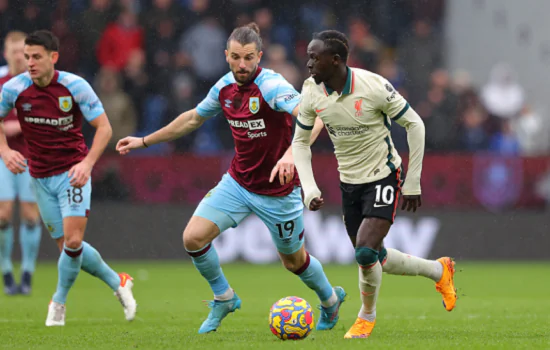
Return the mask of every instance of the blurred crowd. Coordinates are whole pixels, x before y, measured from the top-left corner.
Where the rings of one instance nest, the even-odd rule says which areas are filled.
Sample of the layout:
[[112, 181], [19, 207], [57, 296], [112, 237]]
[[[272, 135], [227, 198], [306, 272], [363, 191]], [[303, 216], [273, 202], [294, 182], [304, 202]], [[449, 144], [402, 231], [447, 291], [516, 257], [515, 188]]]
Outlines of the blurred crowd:
[[[264, 45], [264, 56], [261, 65], [279, 72], [299, 90], [306, 76], [306, 48], [313, 32], [329, 29], [337, 29], [347, 33], [351, 43], [349, 65], [370, 70], [383, 75], [404, 95], [425, 121], [427, 132], [427, 152], [491, 152], [514, 155], [534, 155], [550, 153], [550, 133], [545, 118], [530, 107], [513, 69], [505, 63], [496, 64], [486, 85], [473, 87], [467, 71], [449, 72], [445, 69], [445, 48], [442, 36], [445, 11], [445, 0], [373, 0], [361, 2], [352, 0], [278, 1], [252, 0], [0, 0], [0, 40], [10, 30], [16, 29], [28, 32], [38, 29], [50, 28], [62, 40], [58, 69], [74, 72], [86, 78], [95, 88], [113, 124], [114, 134], [110, 151], [118, 139], [127, 135], [145, 135], [168, 123], [180, 113], [195, 106], [205, 95], [210, 87], [229, 70], [223, 52], [228, 36], [234, 27], [254, 21], [259, 25]], [[224, 118], [211, 118], [199, 131], [170, 144], [158, 145], [145, 150], [152, 153], [191, 152], [202, 154], [217, 154], [232, 151], [233, 144], [229, 128]], [[406, 150], [406, 134], [403, 128], [395, 127], [391, 130], [398, 149]], [[324, 132], [314, 147], [318, 150], [333, 150], [328, 135]]]

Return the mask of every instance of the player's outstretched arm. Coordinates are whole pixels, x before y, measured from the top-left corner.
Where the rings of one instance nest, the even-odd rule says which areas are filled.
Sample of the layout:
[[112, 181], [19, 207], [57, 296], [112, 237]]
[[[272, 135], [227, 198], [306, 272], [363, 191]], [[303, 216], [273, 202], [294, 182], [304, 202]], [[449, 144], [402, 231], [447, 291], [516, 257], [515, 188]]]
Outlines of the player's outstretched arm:
[[112, 136], [112, 128], [110, 123], [106, 114], [104, 112], [88, 123], [96, 129], [91, 148], [87, 155], [82, 161], [71, 168], [68, 175], [70, 179], [70, 182], [73, 187], [80, 188], [86, 185], [91, 175], [92, 169], [104, 151], [108, 143]]
[[415, 212], [417, 208], [421, 206], [421, 186], [420, 182], [421, 176], [425, 145], [425, 127], [423, 122], [419, 115], [410, 106], [403, 115], [397, 119], [395, 121], [406, 129], [409, 148], [409, 161], [408, 170], [405, 183], [402, 190], [403, 195], [402, 206], [402, 210], [412, 211]]
[[9, 148], [4, 130], [4, 123], [0, 118], [0, 156], [8, 169], [15, 174], [23, 173], [26, 168], [26, 161], [22, 154], [16, 151]]
[[171, 141], [188, 134], [202, 126], [207, 119], [199, 115], [195, 109], [188, 111], [181, 114], [169, 124], [153, 133], [142, 138], [134, 137], [127, 137], [119, 140], [116, 146], [116, 150], [122, 155], [126, 155], [133, 149], [145, 148], [155, 144]]

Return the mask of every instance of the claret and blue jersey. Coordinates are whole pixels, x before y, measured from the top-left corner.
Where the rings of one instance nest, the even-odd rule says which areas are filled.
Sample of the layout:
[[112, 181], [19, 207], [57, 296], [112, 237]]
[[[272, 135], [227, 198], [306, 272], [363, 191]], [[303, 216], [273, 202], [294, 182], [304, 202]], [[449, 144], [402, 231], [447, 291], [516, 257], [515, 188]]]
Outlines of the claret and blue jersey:
[[16, 109], [24, 138], [27, 142], [29, 155], [28, 160], [31, 175], [36, 178], [47, 177], [63, 173], [85, 158], [88, 151], [81, 130], [82, 120], [91, 121], [104, 113], [103, 106], [92, 88], [82, 77], [66, 72], [56, 71], [51, 83], [45, 87], [40, 87], [34, 84], [28, 73], [21, 74], [13, 78], [4, 84], [0, 96], [0, 118], [6, 117], [12, 109]]
[[293, 120], [292, 113], [300, 101], [300, 94], [281, 75], [271, 70], [259, 68], [250, 83], [242, 85], [237, 84], [231, 71], [222, 77], [211, 89], [206, 98], [197, 106], [196, 110], [199, 115], [206, 118], [222, 113], [229, 123], [234, 139], [236, 153], [231, 165], [229, 173], [242, 187], [254, 193], [273, 196], [284, 196], [292, 192], [298, 181], [297, 176], [295, 182], [281, 186], [277, 180], [269, 184], [270, 172], [291, 145]]

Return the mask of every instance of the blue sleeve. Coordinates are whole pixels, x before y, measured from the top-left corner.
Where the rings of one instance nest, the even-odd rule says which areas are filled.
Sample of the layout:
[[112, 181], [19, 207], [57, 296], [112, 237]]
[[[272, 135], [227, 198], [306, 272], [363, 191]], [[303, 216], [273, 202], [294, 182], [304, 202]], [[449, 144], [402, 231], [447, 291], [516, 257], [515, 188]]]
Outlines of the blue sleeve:
[[222, 111], [220, 102], [219, 101], [219, 96], [220, 90], [215, 84], [210, 90], [207, 96], [197, 105], [196, 110], [201, 117], [208, 118], [216, 115]]
[[219, 100], [220, 92], [222, 89], [228, 85], [235, 83], [235, 81], [232, 73], [229, 72], [216, 82], [216, 83], [210, 90], [208, 94], [203, 101], [198, 104], [196, 108], [197, 113], [202, 117], [207, 118], [212, 117], [222, 112], [221, 104]]
[[265, 101], [269, 104], [272, 109], [282, 112], [283, 111], [292, 114], [293, 111], [300, 102], [300, 95], [289, 82], [284, 79], [279, 73], [268, 73], [266, 72], [264, 76], [260, 77], [261, 81], [258, 81], [258, 85], [261, 91]]
[[9, 88], [6, 83], [6, 85], [4, 85], [0, 93], [0, 118], [2, 119], [6, 117], [9, 113], [15, 106], [15, 102], [17, 98], [18, 94], [14, 91], [9, 89]]
[[67, 87], [71, 93], [76, 103], [78, 104], [83, 115], [88, 122], [91, 122], [105, 112], [104, 108], [101, 102], [96, 94], [88, 82], [82, 78], [78, 77], [75, 81], [67, 85]]

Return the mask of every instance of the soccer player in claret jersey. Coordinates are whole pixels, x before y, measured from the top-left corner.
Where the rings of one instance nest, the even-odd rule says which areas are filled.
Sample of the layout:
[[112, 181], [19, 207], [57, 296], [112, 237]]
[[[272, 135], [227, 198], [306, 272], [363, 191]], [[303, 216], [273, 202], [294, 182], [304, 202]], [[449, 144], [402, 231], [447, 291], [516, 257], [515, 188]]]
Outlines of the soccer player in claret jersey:
[[[304, 246], [303, 207], [298, 179], [294, 175], [294, 165], [290, 147], [292, 135], [293, 116], [297, 115], [300, 95], [281, 75], [258, 66], [262, 55], [259, 31], [255, 23], [234, 30], [227, 42], [226, 57], [231, 70], [214, 85], [205, 99], [194, 109], [181, 114], [167, 126], [144, 138], [128, 137], [118, 141], [117, 150], [123, 155], [134, 149], [172, 140], [187, 134], [200, 127], [206, 119], [222, 112], [229, 124], [234, 138], [236, 152], [228, 173], [202, 200], [183, 233], [184, 246], [197, 269], [208, 282], [214, 294], [214, 301], [210, 303], [212, 310], [200, 328], [198, 333], [207, 333], [216, 330], [225, 316], [241, 307], [241, 300], [230, 286], [222, 271], [215, 248], [211, 242], [222, 232], [231, 227], [235, 227], [251, 213], [255, 213], [267, 226], [285, 267], [297, 275], [310, 288], [316, 292], [321, 302], [321, 315], [317, 330], [333, 329], [338, 319], [338, 312], [346, 294], [341, 287], [332, 288], [319, 261], [307, 253]], [[321, 123], [314, 136], [323, 128]], [[273, 181], [278, 173], [279, 181]]]
[[[304, 203], [311, 210], [319, 210], [324, 203], [315, 181], [311, 164], [310, 135], [317, 116], [323, 121], [334, 145], [339, 167], [345, 227], [355, 248], [356, 259], [359, 266], [359, 282], [363, 306], [355, 323], [346, 334], [344, 338], [365, 338], [370, 335], [375, 324], [376, 312], [376, 301], [382, 278], [382, 272], [400, 275], [423, 275], [435, 281], [437, 290], [442, 294], [444, 307], [449, 311], [453, 309], [457, 298], [453, 280], [455, 263], [447, 257], [431, 261], [407, 255], [396, 250], [383, 248], [383, 241], [395, 218], [400, 192], [403, 192], [402, 209], [415, 212], [421, 204], [420, 178], [424, 151], [424, 126], [420, 117], [386, 79], [369, 71], [347, 67], [348, 41], [344, 34], [331, 30], [315, 34], [308, 47], [308, 68], [312, 76], [304, 82], [302, 97], [293, 146], [296, 165], [304, 190]], [[406, 180], [402, 189], [401, 159], [394, 147], [389, 133], [392, 120], [407, 129], [410, 154], [410, 160]]]
[[[0, 254], [4, 285], [4, 291], [8, 296], [20, 293], [26, 295], [30, 294], [32, 276], [34, 272], [40, 244], [42, 227], [35, 197], [31, 187], [31, 177], [27, 168], [22, 174], [12, 174], [0, 157]], [[8, 74], [0, 78], [0, 88], [13, 77], [26, 71], [26, 65], [23, 52], [26, 33], [14, 31], [7, 34], [4, 44], [4, 56], [8, 64]], [[14, 229], [12, 223], [12, 217], [15, 198], [18, 198], [20, 205], [21, 222], [19, 228], [19, 237], [22, 258], [21, 267], [22, 273], [20, 287], [16, 285], [13, 275], [13, 268], [11, 260], [14, 238]], [[25, 141], [21, 133], [21, 127], [14, 109], [4, 119], [4, 129], [8, 142], [9, 147], [19, 152], [24, 156], [28, 156]]]
[[[111, 127], [102, 105], [92, 88], [84, 79], [73, 74], [55, 70], [54, 66], [58, 59], [59, 41], [50, 31], [38, 31], [31, 34], [25, 39], [24, 53], [28, 71], [13, 78], [4, 84], [0, 97], [0, 118], [6, 117], [12, 109], [16, 109], [23, 135], [28, 145], [28, 159], [8, 146], [3, 129], [0, 127], [0, 154], [8, 169], [15, 174], [24, 173], [28, 165], [41, 217], [61, 252], [58, 263], [58, 279], [57, 288], [48, 308], [46, 326], [63, 326], [65, 322], [65, 305], [68, 293], [81, 269], [102, 280], [111, 287], [123, 307], [126, 319], [131, 320], [135, 317], [136, 305], [132, 292], [132, 278], [125, 273], [117, 274], [103, 261], [97, 250], [83, 240], [90, 209], [91, 185], [91, 170], [106, 146], [112, 134]], [[81, 129], [84, 118], [97, 130], [90, 151], [85, 145]]]

